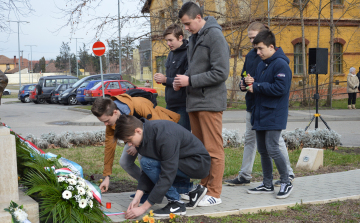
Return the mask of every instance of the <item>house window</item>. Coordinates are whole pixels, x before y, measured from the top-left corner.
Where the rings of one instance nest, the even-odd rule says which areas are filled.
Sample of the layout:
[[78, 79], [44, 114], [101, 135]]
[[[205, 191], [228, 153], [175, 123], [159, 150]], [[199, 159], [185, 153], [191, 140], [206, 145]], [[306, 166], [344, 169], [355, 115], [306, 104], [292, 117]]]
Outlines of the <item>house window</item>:
[[160, 11], [159, 14], [159, 19], [160, 23], [159, 21], [160, 28], [159, 26], [160, 30], [161, 31], [165, 30], [165, 24], [166, 26], [165, 22], [166, 24], [165, 19], [165, 13], [164, 11]]
[[156, 59], [156, 69], [157, 73], [161, 73], [164, 74], [166, 73], [165, 64], [166, 60], [166, 56], [157, 56]]
[[338, 43], [335, 43], [334, 45], [333, 62], [334, 60], [333, 70], [335, 74], [343, 73], [342, 72], [342, 64], [343, 60], [342, 55], [343, 48], [342, 44]]
[[303, 75], [303, 66], [302, 49], [302, 43], [300, 42], [301, 43], [296, 43], [294, 46], [294, 74], [297, 75]]
[[334, 5], [343, 5], [343, 0], [335, 0], [334, 3]]

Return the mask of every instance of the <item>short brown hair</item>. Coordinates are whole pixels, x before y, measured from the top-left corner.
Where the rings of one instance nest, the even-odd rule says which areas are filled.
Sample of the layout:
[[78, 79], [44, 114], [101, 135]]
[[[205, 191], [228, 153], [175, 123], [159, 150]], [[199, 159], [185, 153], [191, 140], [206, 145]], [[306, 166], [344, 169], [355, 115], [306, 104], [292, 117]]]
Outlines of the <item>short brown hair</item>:
[[251, 31], [259, 31], [259, 32], [263, 30], [269, 30], [269, 27], [266, 25], [260, 22], [256, 21], [257, 22], [252, 22], [249, 26], [247, 30], [248, 32]]
[[141, 121], [137, 118], [133, 116], [129, 115], [122, 115], [117, 119], [114, 135], [114, 139], [119, 140], [127, 140], [127, 139], [135, 134], [135, 129], [138, 128], [144, 129], [143, 128], [143, 122]]
[[184, 35], [183, 32], [182, 28], [179, 25], [175, 24], [171, 24], [171, 25], [167, 27], [163, 33], [163, 37], [165, 37], [170, 34], [173, 34], [178, 40], [179, 38], [179, 37]]
[[99, 97], [94, 101], [92, 108], [91, 107], [91, 111], [96, 117], [100, 117], [103, 115], [112, 116], [116, 108], [116, 106], [112, 99], [107, 98]]

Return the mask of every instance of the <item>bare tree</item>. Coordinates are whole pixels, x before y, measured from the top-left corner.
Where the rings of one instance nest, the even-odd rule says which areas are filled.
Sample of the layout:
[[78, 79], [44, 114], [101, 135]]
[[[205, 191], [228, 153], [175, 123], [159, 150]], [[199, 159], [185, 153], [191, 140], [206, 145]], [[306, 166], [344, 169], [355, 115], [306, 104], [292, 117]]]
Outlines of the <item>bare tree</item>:
[[10, 29], [7, 22], [5, 21], [9, 20], [11, 14], [13, 13], [18, 19], [20, 15], [21, 16], [25, 16], [32, 11], [30, 0], [0, 0], [0, 31], [9, 31]]

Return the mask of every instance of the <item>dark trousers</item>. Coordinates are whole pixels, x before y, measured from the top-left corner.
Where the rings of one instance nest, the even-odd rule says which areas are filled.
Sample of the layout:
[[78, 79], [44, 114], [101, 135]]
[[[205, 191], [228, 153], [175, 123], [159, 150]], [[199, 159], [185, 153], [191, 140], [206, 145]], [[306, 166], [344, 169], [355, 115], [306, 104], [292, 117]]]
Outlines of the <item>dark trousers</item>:
[[356, 94], [358, 93], [348, 93], [348, 105], [355, 104], [356, 104]]

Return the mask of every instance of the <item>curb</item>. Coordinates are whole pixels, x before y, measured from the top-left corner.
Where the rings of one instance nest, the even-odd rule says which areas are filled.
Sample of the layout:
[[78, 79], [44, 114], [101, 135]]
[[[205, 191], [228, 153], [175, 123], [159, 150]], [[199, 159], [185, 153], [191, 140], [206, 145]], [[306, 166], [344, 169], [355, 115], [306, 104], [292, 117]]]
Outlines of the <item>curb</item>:
[[92, 113], [91, 111], [86, 109], [76, 108], [69, 107], [66, 109], [70, 110], [77, 111], [89, 114], [93, 114]]

